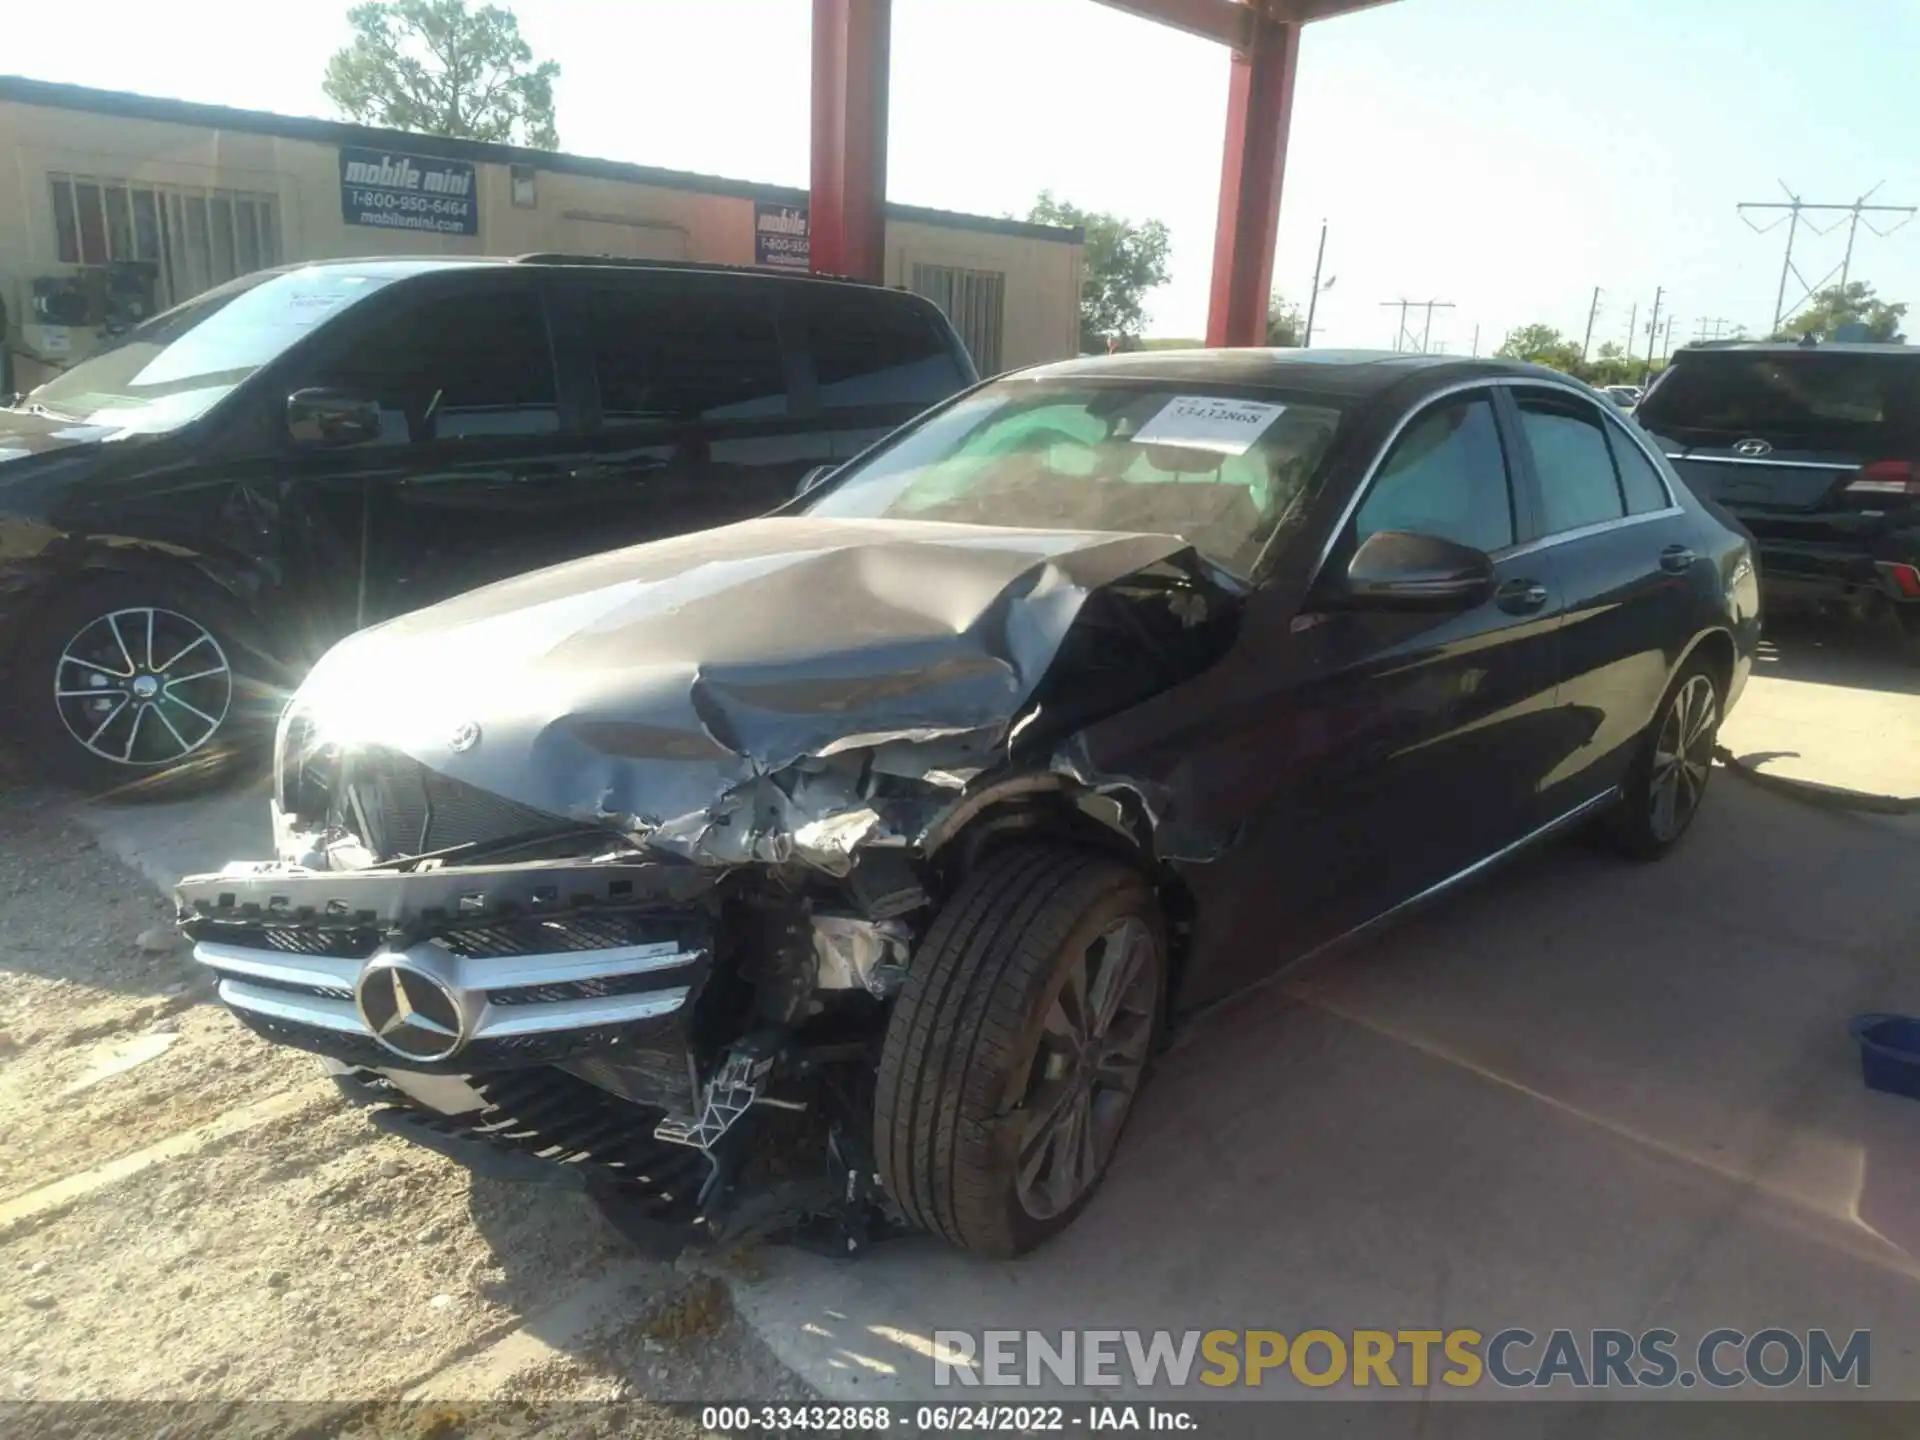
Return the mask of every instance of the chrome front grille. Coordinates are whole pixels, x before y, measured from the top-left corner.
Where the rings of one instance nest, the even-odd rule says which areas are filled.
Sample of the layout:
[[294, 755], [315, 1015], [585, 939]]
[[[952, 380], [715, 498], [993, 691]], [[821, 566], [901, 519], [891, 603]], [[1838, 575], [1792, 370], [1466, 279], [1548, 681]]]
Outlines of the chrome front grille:
[[218, 975], [220, 998], [242, 1018], [271, 1037], [358, 1063], [382, 1055], [386, 1064], [413, 1062], [382, 1050], [355, 1000], [361, 973], [372, 959], [397, 956], [447, 977], [463, 1019], [463, 1044], [440, 1069], [542, 1063], [617, 1044], [629, 1029], [681, 1010], [704, 976], [709, 944], [702, 920], [680, 914], [632, 911], [535, 917], [448, 927], [410, 945], [365, 929], [256, 924], [209, 927], [194, 945], [194, 957]]

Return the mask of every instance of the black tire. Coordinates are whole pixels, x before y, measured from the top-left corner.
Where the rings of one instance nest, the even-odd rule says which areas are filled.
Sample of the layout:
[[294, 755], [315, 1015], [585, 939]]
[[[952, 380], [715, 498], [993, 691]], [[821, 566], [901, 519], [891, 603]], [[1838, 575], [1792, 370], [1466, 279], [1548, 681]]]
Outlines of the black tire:
[[[1637, 861], [1657, 861], [1672, 851], [1690, 829], [1704, 799], [1713, 766], [1713, 753], [1724, 704], [1720, 679], [1712, 666], [1697, 658], [1684, 667], [1663, 696], [1624, 781], [1624, 800], [1608, 816], [1607, 835], [1616, 850]], [[1676, 736], [1682, 737], [1680, 752], [1669, 749]], [[1682, 758], [1668, 764], [1665, 756], [1683, 753]], [[1662, 797], [1670, 797], [1675, 808], [1668, 809]], [[1699, 708], [1703, 700], [1709, 708], [1703, 716]]]
[[[979, 1255], [1004, 1258], [1024, 1253], [1069, 1225], [1095, 1192], [1119, 1139], [1162, 1025], [1167, 979], [1165, 931], [1156, 896], [1140, 873], [1104, 857], [1063, 848], [1022, 844], [993, 855], [965, 880], [943, 907], [915, 956], [889, 1022], [875, 1088], [875, 1151], [883, 1185], [911, 1222]], [[1081, 1016], [1095, 1022], [1103, 977], [1121, 977], [1121, 997], [1106, 1028], [1083, 1027], [1077, 1052], [1068, 1036], [1076, 993], [1090, 998]], [[1039, 1124], [1042, 1111], [1080, 1117], [1080, 1127]]]
[[54, 595], [32, 612], [29, 629], [11, 658], [15, 725], [30, 757], [50, 779], [92, 792], [124, 798], [175, 797], [229, 775], [243, 759], [257, 758], [278, 707], [279, 687], [259, 678], [264, 667], [240, 641], [242, 626], [226, 605], [193, 587], [127, 575], [102, 575]]

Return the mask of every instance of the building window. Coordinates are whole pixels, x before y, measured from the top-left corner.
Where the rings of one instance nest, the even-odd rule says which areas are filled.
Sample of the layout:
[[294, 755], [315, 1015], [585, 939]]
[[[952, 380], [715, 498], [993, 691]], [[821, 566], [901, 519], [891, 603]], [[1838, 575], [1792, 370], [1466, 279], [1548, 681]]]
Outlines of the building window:
[[1003, 273], [915, 263], [912, 267], [912, 290], [937, 304], [960, 334], [981, 375], [992, 376], [1001, 370], [1005, 277]]
[[142, 185], [116, 180], [54, 173], [50, 178], [57, 256], [64, 263], [92, 265], [126, 262], [153, 263], [167, 304], [177, 303], [234, 277], [279, 263], [274, 197], [266, 194]]
[[510, 170], [511, 205], [518, 208], [537, 208], [536, 167], [528, 164], [512, 164]]

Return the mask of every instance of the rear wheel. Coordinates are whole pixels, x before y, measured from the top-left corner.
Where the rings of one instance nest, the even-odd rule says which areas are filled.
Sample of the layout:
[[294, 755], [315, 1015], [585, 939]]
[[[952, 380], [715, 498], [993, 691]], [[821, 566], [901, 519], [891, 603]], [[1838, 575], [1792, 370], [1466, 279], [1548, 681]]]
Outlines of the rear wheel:
[[226, 768], [248, 738], [257, 734], [260, 705], [243, 672], [245, 656], [218, 605], [171, 587], [129, 577], [105, 577], [53, 599], [39, 611], [16, 657], [16, 703], [28, 748], [55, 778], [97, 790], [178, 789]]
[[1711, 774], [1721, 714], [1719, 683], [1710, 667], [1696, 659], [1674, 680], [1645, 736], [1625, 783], [1624, 801], [1610, 817], [1610, 834], [1617, 847], [1632, 859], [1649, 860], [1661, 858], [1677, 845], [1691, 825], [1704, 797]]
[[1024, 1253], [1067, 1226], [1089, 1201], [1111, 1159], [1147, 1066], [1165, 1004], [1166, 952], [1163, 923], [1151, 888], [1137, 872], [1105, 858], [1064, 849], [1023, 846], [995, 855], [965, 881], [943, 909], [918, 952], [891, 1017], [876, 1084], [875, 1147], [883, 1183], [912, 1222], [978, 1254], [1005, 1257]]

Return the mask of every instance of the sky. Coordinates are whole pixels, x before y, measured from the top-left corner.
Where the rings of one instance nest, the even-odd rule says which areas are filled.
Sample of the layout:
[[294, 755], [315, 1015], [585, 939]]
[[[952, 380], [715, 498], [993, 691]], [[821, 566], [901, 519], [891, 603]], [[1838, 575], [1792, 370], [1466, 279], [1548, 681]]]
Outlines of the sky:
[[[1676, 344], [1713, 319], [1763, 332], [1773, 317], [1786, 229], [1755, 235], [1736, 210], [1740, 201], [1784, 200], [1782, 181], [1808, 202], [1850, 202], [1883, 181], [1875, 202], [1920, 202], [1920, 0], [1605, 0], [1402, 0], [1308, 27], [1302, 45], [1274, 286], [1304, 302], [1323, 219], [1329, 233], [1315, 344], [1381, 347], [1394, 342], [1399, 300], [1453, 302], [1433, 315], [1433, 347], [1489, 353], [1512, 326], [1541, 321], [1581, 339], [1596, 285], [1602, 290], [1593, 343], [1626, 342], [1634, 309], [1643, 328], [1660, 286]], [[1171, 282], [1149, 298], [1150, 335], [1203, 333], [1224, 130], [1228, 57], [1222, 48], [1086, 0], [894, 0], [888, 195], [901, 202], [994, 215], [1023, 215], [1043, 188], [1085, 208], [1165, 221], [1172, 235]], [[804, 188], [807, 183], [809, 0], [508, 0], [537, 56], [561, 63], [555, 101], [563, 150]], [[297, 114], [332, 115], [319, 86], [327, 55], [347, 40], [344, 3], [282, 0], [270, 26], [258, 0], [169, 0], [167, 24], [152, 24], [146, 1], [78, 0], [68, 13], [86, 42], [10, 49], [1, 65], [40, 78]], [[1884, 240], [1862, 231], [1851, 274], [1920, 309], [1920, 221]], [[1797, 246], [1799, 268], [1815, 283], [1840, 265], [1845, 227]]]

